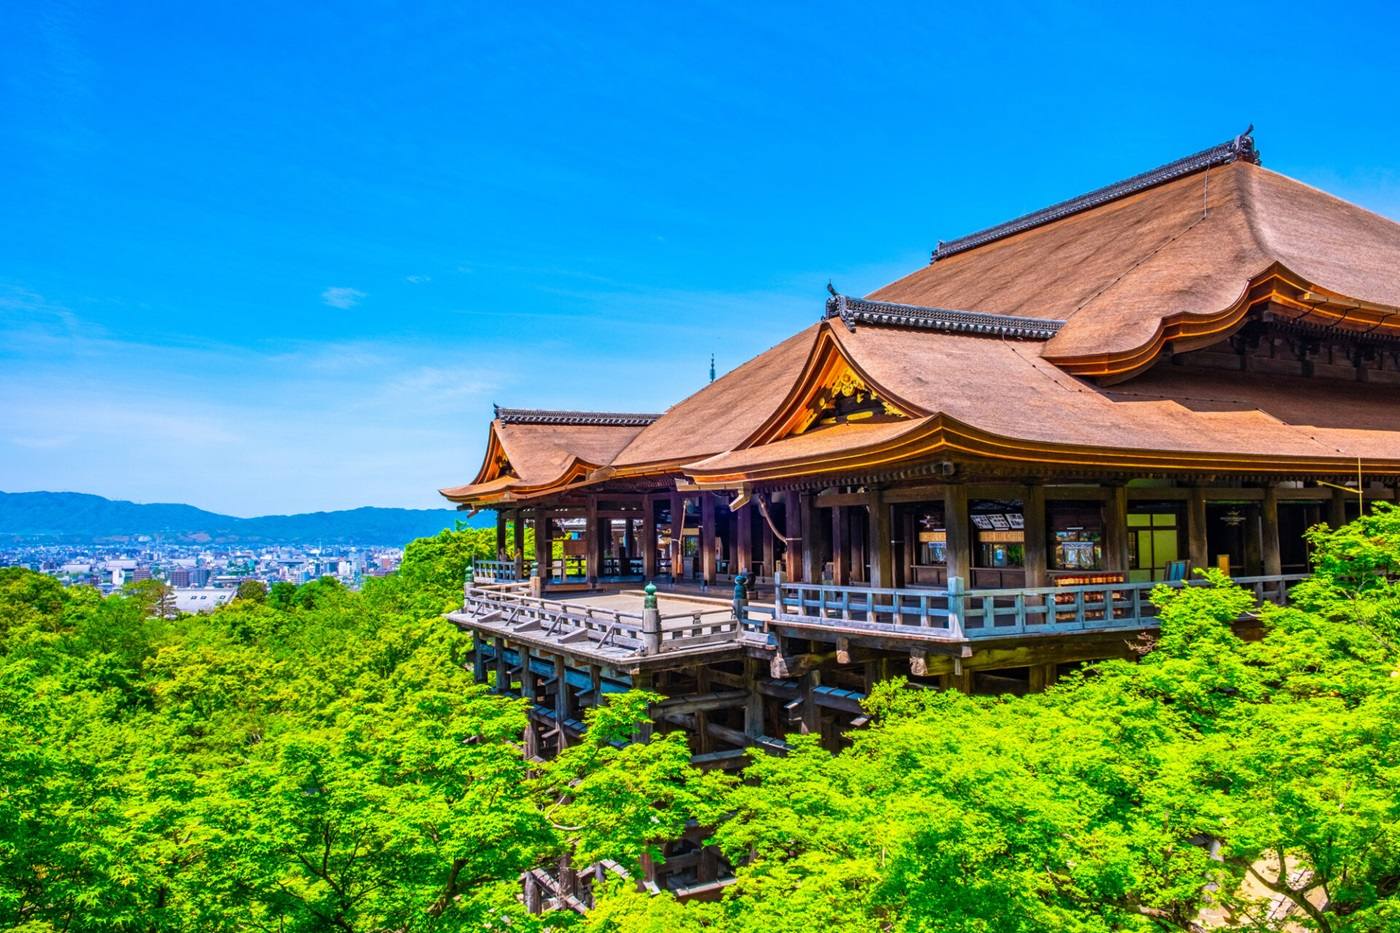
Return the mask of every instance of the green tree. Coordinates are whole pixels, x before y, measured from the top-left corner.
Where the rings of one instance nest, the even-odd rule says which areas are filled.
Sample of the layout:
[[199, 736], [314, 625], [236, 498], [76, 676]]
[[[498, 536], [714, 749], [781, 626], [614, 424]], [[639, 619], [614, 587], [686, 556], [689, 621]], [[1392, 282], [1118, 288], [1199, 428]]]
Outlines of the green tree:
[[266, 584], [259, 580], [249, 579], [241, 582], [236, 591], [235, 598], [252, 602], [261, 603], [267, 599], [268, 591]]

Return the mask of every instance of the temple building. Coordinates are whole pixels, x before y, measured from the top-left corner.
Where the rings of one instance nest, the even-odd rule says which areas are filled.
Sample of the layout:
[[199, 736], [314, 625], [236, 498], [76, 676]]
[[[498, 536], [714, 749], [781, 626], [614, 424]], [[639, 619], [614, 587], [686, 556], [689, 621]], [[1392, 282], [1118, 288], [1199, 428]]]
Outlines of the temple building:
[[1263, 167], [1250, 134], [981, 232], [938, 244], [927, 265], [861, 299], [832, 290], [812, 324], [658, 414], [497, 408], [475, 478], [442, 494], [465, 508], [497, 511], [499, 559], [478, 564], [456, 624], [475, 634], [477, 675], [535, 700], [540, 731], [526, 742], [536, 754], [582, 729], [581, 710], [608, 691], [648, 685], [669, 698], [656, 709], [656, 727], [689, 729], [698, 759], [720, 761], [754, 745], [781, 751], [785, 733], [820, 730], [833, 744], [862, 718], [859, 701], [875, 679], [896, 674], [929, 688], [1016, 692], [1041, 688], [1072, 663], [1130, 653], [1134, 639], [1155, 627], [1148, 591], [1157, 581], [1189, 586], [1197, 568], [1219, 567], [1274, 601], [1308, 568], [1307, 527], [1341, 523], [1374, 500], [1393, 500], [1400, 455], [1400, 225]]

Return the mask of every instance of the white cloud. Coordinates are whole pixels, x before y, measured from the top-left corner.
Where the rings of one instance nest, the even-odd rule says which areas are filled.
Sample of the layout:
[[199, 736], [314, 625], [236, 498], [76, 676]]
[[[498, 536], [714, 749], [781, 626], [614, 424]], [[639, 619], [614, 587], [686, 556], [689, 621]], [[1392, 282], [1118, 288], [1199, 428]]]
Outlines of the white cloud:
[[428, 275], [417, 274], [413, 274], [405, 277], [408, 283], [416, 285], [429, 283], [432, 281], [432, 277]]
[[358, 304], [361, 299], [365, 297], [365, 293], [354, 288], [339, 286], [332, 286], [326, 288], [321, 294], [322, 302], [328, 306], [339, 309], [349, 309]]

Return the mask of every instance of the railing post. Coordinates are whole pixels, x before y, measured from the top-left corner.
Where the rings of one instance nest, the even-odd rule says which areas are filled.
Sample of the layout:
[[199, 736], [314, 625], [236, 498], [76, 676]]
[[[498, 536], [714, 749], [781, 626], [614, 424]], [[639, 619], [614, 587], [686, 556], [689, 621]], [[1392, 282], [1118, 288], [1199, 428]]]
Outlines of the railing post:
[[532, 568], [529, 582], [530, 586], [530, 595], [532, 598], [539, 599], [543, 597], [543, 578], [541, 574], [540, 564], [537, 560]]
[[659, 653], [661, 645], [661, 623], [659, 610], [657, 606], [656, 589], [655, 584], [649, 582], [644, 589], [645, 594], [644, 599], [642, 618], [642, 638], [643, 642], [642, 653], [648, 655]]
[[959, 576], [949, 576], [947, 583], [948, 605], [948, 620], [951, 637], [964, 637], [963, 622], [964, 618], [965, 586], [963, 578]]
[[[784, 599], [783, 589], [785, 582], [785, 575], [783, 569], [779, 567], [775, 567], [773, 574], [774, 602], [775, 618], [784, 615], [786, 610]], [[802, 613], [803, 608], [799, 602], [798, 615]]]

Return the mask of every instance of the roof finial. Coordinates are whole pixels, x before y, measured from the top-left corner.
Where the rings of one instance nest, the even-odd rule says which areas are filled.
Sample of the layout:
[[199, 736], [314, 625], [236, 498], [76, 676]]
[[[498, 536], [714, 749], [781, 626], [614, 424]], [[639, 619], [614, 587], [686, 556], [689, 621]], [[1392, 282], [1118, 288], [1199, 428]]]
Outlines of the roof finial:
[[832, 297], [837, 297], [839, 293], [835, 288], [831, 280], [829, 280], [826, 286], [829, 293]]
[[709, 371], [709, 381], [712, 382], [716, 379], [715, 356], [712, 352], [711, 357]]

